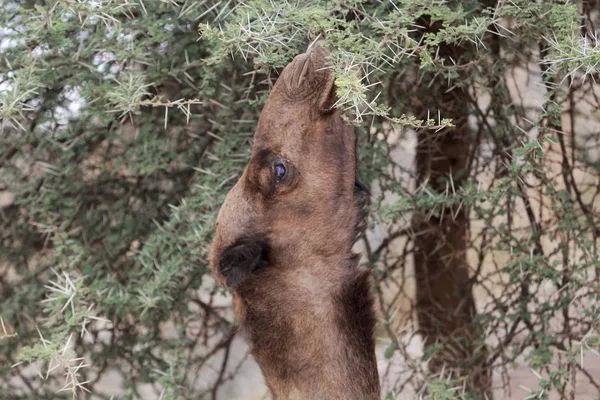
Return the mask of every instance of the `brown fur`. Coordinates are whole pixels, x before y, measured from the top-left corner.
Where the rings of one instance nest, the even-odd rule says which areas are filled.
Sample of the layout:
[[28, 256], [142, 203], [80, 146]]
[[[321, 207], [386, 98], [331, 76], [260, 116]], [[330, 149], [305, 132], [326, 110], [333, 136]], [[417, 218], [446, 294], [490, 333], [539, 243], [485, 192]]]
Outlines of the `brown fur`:
[[[355, 170], [356, 154], [354, 129], [343, 121], [339, 110], [330, 110], [334, 100], [333, 78], [323, 64], [327, 51], [317, 44], [306, 53], [298, 56], [285, 68], [273, 89], [259, 119], [250, 161], [241, 178], [229, 193], [218, 216], [217, 229], [211, 252], [211, 267], [216, 277], [233, 291], [236, 312], [249, 339], [252, 353], [258, 362], [275, 399], [379, 399], [380, 391], [374, 349], [373, 331], [375, 323], [370, 274], [357, 266], [357, 257], [350, 252], [358, 230], [363, 228], [363, 207], [366, 196], [362, 186], [357, 183]], [[284, 163], [288, 172], [286, 178], [278, 184], [273, 167], [277, 163]]]

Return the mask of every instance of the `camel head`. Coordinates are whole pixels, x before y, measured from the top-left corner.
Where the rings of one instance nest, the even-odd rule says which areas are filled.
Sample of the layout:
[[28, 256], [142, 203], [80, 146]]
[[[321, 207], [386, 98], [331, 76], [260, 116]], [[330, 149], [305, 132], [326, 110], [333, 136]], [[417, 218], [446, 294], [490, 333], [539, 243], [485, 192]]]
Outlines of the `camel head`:
[[227, 195], [217, 218], [216, 235], [212, 245], [210, 263], [215, 276], [228, 287], [235, 290], [249, 274], [268, 265], [285, 265], [291, 267], [303, 261], [318, 258], [328, 261], [340, 255], [348, 256], [356, 236], [356, 229], [360, 214], [360, 185], [355, 184], [355, 135], [353, 127], [343, 121], [340, 110], [332, 108], [335, 101], [334, 78], [324, 62], [329, 52], [317, 43], [286, 66], [273, 88], [259, 118], [251, 154], [251, 158], [240, 179]]

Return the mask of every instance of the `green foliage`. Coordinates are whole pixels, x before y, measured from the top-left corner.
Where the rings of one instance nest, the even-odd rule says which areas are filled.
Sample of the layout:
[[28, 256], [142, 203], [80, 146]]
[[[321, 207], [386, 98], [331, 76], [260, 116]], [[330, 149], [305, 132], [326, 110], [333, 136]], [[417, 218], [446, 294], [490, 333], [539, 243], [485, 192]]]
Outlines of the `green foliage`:
[[[324, 38], [332, 50], [329, 62], [335, 77], [338, 102], [360, 131], [360, 178], [375, 188], [370, 209], [372, 224], [449, 218], [466, 209], [470, 220], [484, 223], [481, 243], [467, 245], [483, 261], [500, 252], [510, 255], [490, 276], [472, 264], [473, 285], [489, 288], [488, 279], [503, 288], [479, 318], [489, 336], [505, 338], [491, 352], [495, 368], [505, 368], [524, 354], [528, 366], [539, 373], [539, 389], [530, 394], [544, 399], [553, 390], [564, 395], [584, 354], [600, 349], [598, 214], [597, 194], [579, 188], [575, 174], [599, 175], [600, 163], [579, 148], [571, 158], [561, 124], [566, 102], [597, 77], [600, 54], [594, 31], [582, 37], [580, 3], [514, 1], [500, 2], [410, 0], [375, 2], [361, 0], [308, 2], [176, 0], [102, 1], [0, 0], [0, 121], [0, 398], [68, 398], [89, 390], [100, 398], [142, 399], [148, 386], [159, 399], [210, 398], [241, 366], [232, 366], [215, 379], [223, 353], [228, 353], [236, 329], [229, 308], [218, 304], [224, 293], [209, 277], [208, 254], [218, 207], [248, 161], [251, 139], [260, 109], [280, 69], [315, 39]], [[430, 93], [442, 81], [467, 90], [464, 106], [477, 124], [469, 150], [472, 167], [413, 188], [414, 171], [407, 173], [391, 155], [400, 145], [389, 138], [416, 132], [417, 137], [455, 129], [458, 123]], [[534, 118], [512, 100], [506, 79], [509, 67], [539, 62], [545, 102]], [[463, 377], [433, 376], [415, 363], [410, 379], [423, 395], [438, 399], [465, 397]], [[397, 266], [384, 256], [391, 239], [378, 249], [368, 249], [367, 262], [376, 270], [380, 285]], [[113, 392], [100, 389], [98, 380], [112, 371], [121, 377]], [[453, 45], [466, 49], [460, 59], [440, 55], [440, 49]], [[532, 211], [533, 191], [548, 200], [547, 209]], [[536, 294], [549, 284], [561, 294], [551, 301]], [[392, 358], [403, 349], [395, 336], [384, 357]], [[557, 147], [561, 156], [558, 174], [548, 160]], [[423, 361], [446, 348], [437, 344], [426, 349]], [[490, 106], [481, 106], [477, 95], [490, 94]], [[397, 398], [401, 392], [391, 389], [387, 398]], [[494, 177], [484, 186], [480, 179], [485, 175]], [[393, 202], [382, 201], [390, 193], [397, 196]], [[423, 33], [423, 25], [439, 27]], [[517, 207], [526, 209], [519, 220]], [[564, 329], [554, 329], [558, 318]]]

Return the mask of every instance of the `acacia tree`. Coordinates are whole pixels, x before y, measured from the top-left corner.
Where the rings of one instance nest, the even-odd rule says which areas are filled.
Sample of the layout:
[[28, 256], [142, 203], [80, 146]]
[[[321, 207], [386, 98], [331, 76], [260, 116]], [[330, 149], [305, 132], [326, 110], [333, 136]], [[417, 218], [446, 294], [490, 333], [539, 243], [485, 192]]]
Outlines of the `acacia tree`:
[[[442, 348], [432, 354], [428, 369], [438, 373], [444, 368], [457, 368], [459, 376], [467, 376], [470, 389], [488, 397], [492, 397], [491, 374], [486, 362], [488, 356], [483, 328], [477, 319], [472, 289], [473, 284], [467, 259], [468, 231], [468, 209], [464, 207], [451, 207], [431, 215], [431, 210], [416, 211], [413, 216], [416, 293], [415, 305], [419, 329], [425, 337], [425, 345], [429, 347], [439, 344]], [[433, 131], [426, 129], [419, 129], [415, 160], [416, 186], [427, 186], [438, 195], [452, 194], [462, 189], [470, 174], [469, 170], [472, 141], [468, 124], [467, 77], [461, 77], [461, 84], [448, 84], [446, 77], [426, 76], [431, 83], [426, 87], [421, 88], [420, 95], [413, 100], [417, 115], [424, 119], [433, 110], [452, 116], [454, 126]], [[458, 63], [465, 63], [466, 48], [453, 44], [440, 45], [439, 55], [442, 61], [447, 63], [453, 60]], [[431, 25], [431, 20], [422, 20], [420, 25]], [[441, 28], [433, 25], [433, 34]]]
[[[483, 397], [499, 387], [509, 388], [513, 363], [524, 363], [540, 377], [531, 394], [543, 397], [552, 392], [573, 399], [584, 384], [590, 391], [600, 391], [590, 358], [600, 346], [598, 308], [598, 202], [600, 167], [596, 150], [599, 136], [592, 117], [598, 108], [596, 81], [600, 59], [593, 2], [509, 2], [365, 1], [305, 2], [156, 0], [152, 1], [2, 0], [0, 56], [0, 302], [0, 398], [59, 398], [89, 390], [94, 398], [233, 398], [230, 382], [248, 367], [227, 301], [209, 276], [206, 260], [216, 210], [249, 158], [250, 141], [262, 103], [282, 67], [319, 36], [330, 44], [339, 103], [360, 132], [360, 177], [373, 188], [369, 231], [362, 237], [365, 265], [374, 270], [382, 314], [381, 331], [388, 344], [385, 357], [402, 359], [401, 368], [385, 367], [381, 374], [387, 397]], [[423, 336], [424, 352], [416, 355], [411, 349], [413, 333]], [[491, 382], [492, 370], [503, 379]]]

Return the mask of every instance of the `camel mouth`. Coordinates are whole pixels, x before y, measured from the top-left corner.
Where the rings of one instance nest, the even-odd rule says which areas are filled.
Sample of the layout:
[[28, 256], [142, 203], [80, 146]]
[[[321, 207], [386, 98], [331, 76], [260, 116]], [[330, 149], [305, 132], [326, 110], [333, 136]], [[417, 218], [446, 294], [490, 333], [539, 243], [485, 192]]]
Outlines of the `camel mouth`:
[[268, 264], [270, 246], [267, 238], [263, 235], [255, 235], [241, 238], [237, 240], [222, 251], [218, 258], [218, 271], [225, 279], [226, 286], [234, 290], [238, 288], [245, 278], [250, 274]]
[[295, 71], [298, 77], [293, 77], [292, 82], [292, 89], [297, 89], [301, 87], [308, 73], [308, 70], [311, 63], [309, 52], [308, 54], [303, 54], [296, 62], [298, 65]]
[[306, 52], [295, 57], [293, 61], [285, 68], [282, 74], [282, 78], [286, 83], [286, 91], [289, 97], [297, 99], [299, 98], [310, 97], [316, 93], [322, 91], [323, 87], [329, 87], [328, 81], [330, 80], [330, 72], [326, 65], [326, 59], [330, 53], [330, 50], [324, 46], [324, 42], [320, 40], [309, 47]]

